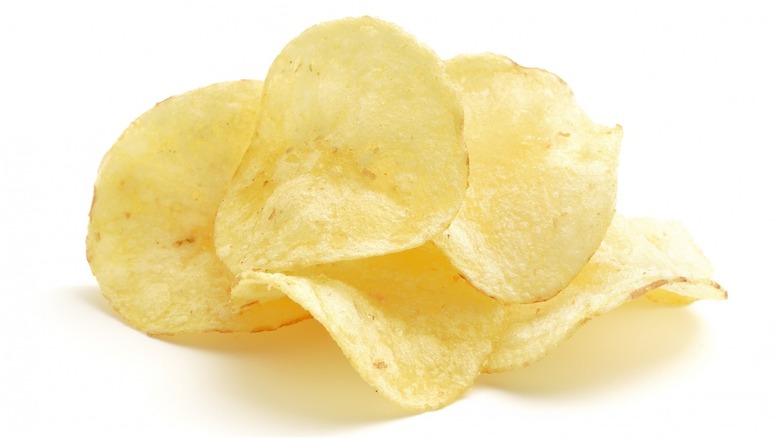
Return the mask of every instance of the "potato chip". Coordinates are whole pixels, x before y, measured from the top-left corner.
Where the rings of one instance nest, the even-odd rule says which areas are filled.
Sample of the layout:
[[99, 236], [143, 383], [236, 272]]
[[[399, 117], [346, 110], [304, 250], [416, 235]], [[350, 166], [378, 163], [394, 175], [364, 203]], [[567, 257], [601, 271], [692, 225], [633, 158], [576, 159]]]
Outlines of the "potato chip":
[[[690, 235], [682, 224], [672, 221], [663, 221], [647, 218], [635, 218], [632, 222], [637, 231], [641, 233], [662, 252], [666, 254], [679, 269], [683, 270], [682, 275], [689, 278], [711, 278], [713, 270], [709, 262], [699, 248], [693, 241]], [[647, 293], [646, 297], [658, 303], [685, 305], [699, 299], [718, 299], [723, 292], [718, 288], [693, 286], [686, 282], [684, 283], [672, 283]]]
[[[682, 229], [671, 227], [668, 223], [654, 222], [650, 228], [645, 220], [625, 219], [617, 214], [600, 247], [580, 273], [561, 293], [549, 300], [541, 303], [509, 305], [507, 309], [508, 329], [496, 346], [485, 369], [488, 372], [498, 372], [525, 366], [541, 358], [591, 318], [610, 310], [626, 302], [663, 287], [689, 299], [726, 299], [726, 293], [719, 285], [700, 273], [708, 272], [709, 266], [689, 237], [680, 235]], [[666, 242], [664, 235], [670, 231], [681, 239], [667, 245], [655, 245], [655, 241]]]
[[244, 302], [276, 300], [282, 292], [300, 304], [325, 326], [364, 379], [386, 396], [404, 407], [418, 410], [438, 408], [450, 402], [470, 387], [479, 370], [497, 372], [524, 366], [544, 356], [586, 321], [648, 292], [658, 292], [658, 288], [680, 286], [677, 292], [689, 299], [724, 299], [725, 291], [707, 277], [700, 277], [695, 273], [706, 271], [706, 259], [681, 258], [675, 254], [698, 254], [690, 238], [676, 233], [682, 243], [672, 256], [662, 251], [672, 247], [653, 244], [652, 240], [663, 239], [667, 224], [658, 221], [656, 229], [649, 231], [640, 221], [616, 215], [603, 243], [582, 271], [560, 294], [545, 302], [525, 304], [505, 304], [489, 299], [463, 279], [440, 249], [430, 243], [416, 249], [379, 257], [314, 266], [290, 274], [251, 272], [243, 276], [246, 287], [233, 289], [234, 299]]
[[103, 293], [117, 311], [134, 327], [152, 334], [211, 331], [252, 331], [275, 328], [308, 317], [306, 312], [286, 297], [260, 306], [249, 306], [236, 315], [229, 302], [229, 291], [234, 277], [216, 256], [212, 239], [214, 217], [230, 178], [235, 171], [255, 131], [262, 81], [237, 81], [216, 84], [165, 100], [133, 122], [103, 158], [96, 181], [87, 239], [87, 257]]
[[606, 128], [594, 124], [576, 104], [568, 86], [556, 76], [543, 70], [524, 68], [505, 57], [489, 54], [456, 57], [447, 63], [447, 74], [461, 89], [466, 119], [464, 133], [470, 156], [470, 184], [463, 207], [445, 233], [435, 239], [459, 270], [477, 287], [495, 298], [509, 302], [533, 302], [548, 299], [564, 288], [586, 263], [601, 242], [613, 216], [615, 203], [617, 161], [622, 132], [621, 127]]
[[451, 402], [472, 385], [492, 348], [493, 340], [502, 332], [503, 306], [478, 291], [462, 278], [439, 249], [430, 243], [421, 247], [395, 254], [312, 267], [291, 275], [255, 272], [251, 279], [284, 292], [309, 311], [329, 332], [362, 377], [384, 395], [404, 407], [416, 410], [435, 409]]
[[329, 22], [310, 28], [287, 45], [273, 63], [267, 75], [262, 100], [258, 133], [233, 179], [217, 215], [215, 237], [218, 254], [235, 274], [250, 270], [283, 271], [311, 265], [396, 252], [420, 245], [445, 229], [460, 207], [467, 183], [468, 159], [462, 136], [463, 113], [459, 98], [438, 57], [396, 26], [366, 17]]

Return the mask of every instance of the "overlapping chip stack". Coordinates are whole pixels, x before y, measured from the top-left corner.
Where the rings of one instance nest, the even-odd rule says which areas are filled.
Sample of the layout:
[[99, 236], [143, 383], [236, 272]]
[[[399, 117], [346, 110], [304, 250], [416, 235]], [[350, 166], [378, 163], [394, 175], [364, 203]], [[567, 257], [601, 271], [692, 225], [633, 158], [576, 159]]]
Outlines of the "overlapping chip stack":
[[165, 100], [134, 122], [107, 153], [98, 172], [87, 240], [87, 258], [107, 300], [132, 326], [151, 334], [271, 330], [312, 316], [325, 327], [363, 378], [397, 404], [415, 410], [437, 409], [459, 398], [482, 372], [496, 372], [524, 366], [545, 355], [586, 320], [644, 294], [660, 302], [683, 304], [700, 299], [725, 299], [726, 293], [711, 278], [711, 267], [680, 225], [645, 219], [627, 219], [615, 214], [616, 176], [621, 128], [595, 125], [576, 104], [567, 85], [549, 72], [521, 67], [505, 57], [489, 54], [462, 56], [446, 62], [397, 26], [370, 17], [340, 20], [311, 27], [287, 45], [273, 63], [264, 81], [241, 81], [216, 84]]

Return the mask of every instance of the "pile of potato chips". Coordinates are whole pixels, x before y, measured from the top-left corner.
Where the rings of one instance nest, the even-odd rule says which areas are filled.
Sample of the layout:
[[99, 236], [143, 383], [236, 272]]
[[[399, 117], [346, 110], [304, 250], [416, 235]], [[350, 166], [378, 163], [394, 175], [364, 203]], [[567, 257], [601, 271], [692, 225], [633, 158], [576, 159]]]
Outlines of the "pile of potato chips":
[[550, 72], [522, 67], [495, 54], [467, 55], [442, 62], [435, 53], [392, 24], [365, 17], [315, 25], [290, 42], [275, 59], [264, 82], [248, 80], [215, 84], [167, 99], [134, 121], [103, 159], [97, 177], [87, 239], [87, 258], [107, 300], [132, 326], [151, 334], [272, 330], [313, 316], [326, 328], [364, 379], [389, 399], [413, 410], [437, 409], [453, 401], [469, 388], [479, 374], [522, 367], [544, 356], [586, 320], [642, 295], [663, 303], [685, 304], [698, 299], [724, 299], [727, 293], [711, 279], [711, 267], [680, 224], [644, 219], [627, 219], [615, 214], [616, 178], [622, 128], [598, 126], [578, 107], [568, 86]]

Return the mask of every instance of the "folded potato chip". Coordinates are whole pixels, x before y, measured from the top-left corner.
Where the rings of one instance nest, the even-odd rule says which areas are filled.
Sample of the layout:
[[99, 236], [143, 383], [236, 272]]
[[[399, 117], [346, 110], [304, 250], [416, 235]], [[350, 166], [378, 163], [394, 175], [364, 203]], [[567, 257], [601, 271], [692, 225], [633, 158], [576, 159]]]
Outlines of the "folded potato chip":
[[[283, 292], [307, 309], [328, 331], [363, 378], [385, 396], [406, 408], [417, 410], [435, 409], [450, 403], [472, 385], [491, 351], [494, 340], [502, 332], [504, 307], [480, 292], [463, 279], [437, 247], [429, 243], [421, 247], [395, 254], [312, 267], [289, 275], [259, 272], [254, 273], [252, 280]], [[242, 300], [248, 300], [253, 289], [260, 299], [264, 299], [261, 287], [243, 290]]]
[[395, 25], [366, 17], [319, 24], [305, 31], [286, 46], [273, 63], [267, 75], [260, 109], [258, 133], [248, 150], [217, 214], [215, 237], [218, 254], [235, 274], [250, 270], [283, 271], [318, 264], [396, 252], [421, 245], [446, 228], [462, 203], [467, 183], [468, 158], [462, 136], [463, 112], [457, 93], [445, 74], [440, 58]]
[[489, 295], [506, 302], [533, 302], [546, 300], [563, 289], [582, 268], [603, 239], [614, 213], [618, 156], [622, 132], [620, 127], [607, 128], [594, 124], [576, 104], [569, 88], [560, 78], [546, 71], [521, 67], [507, 58], [491, 54], [459, 56], [447, 62], [447, 74], [460, 88], [466, 117], [464, 131], [470, 158], [470, 183], [462, 209], [446, 231], [435, 240], [461, 272], [477, 287]]
[[[661, 251], [667, 255], [677, 267], [685, 271], [684, 275], [690, 278], [707, 279], [712, 277], [713, 270], [709, 262], [681, 223], [670, 221], [663, 221], [647, 218], [636, 218], [631, 221], [636, 230], [643, 235]], [[688, 304], [698, 299], [717, 299], [722, 295], [722, 291], [717, 288], [702, 287], [686, 282], [674, 282], [647, 293], [646, 297], [654, 301], [665, 304]], [[709, 293], [709, 297], [702, 295]]]
[[684, 230], [677, 225], [643, 219], [627, 219], [616, 214], [602, 244], [582, 271], [561, 293], [545, 302], [528, 304], [513, 304], [507, 307], [508, 330], [500, 339], [485, 368], [485, 372], [497, 372], [523, 367], [541, 358], [569, 336], [586, 321], [647, 293], [663, 295], [671, 302], [680, 303], [703, 299], [726, 299], [726, 292], [709, 278], [709, 264]]
[[234, 312], [229, 300], [233, 275], [216, 256], [212, 237], [214, 217], [231, 177], [235, 171], [255, 131], [262, 81], [237, 81], [216, 84], [167, 99], [134, 121], [104, 157], [96, 180], [87, 239], [87, 258], [104, 295], [115, 309], [135, 328], [153, 334], [212, 331], [255, 331], [275, 328], [308, 317], [308, 313], [287, 298], [245, 308], [239, 313]]
[[[432, 244], [390, 255], [311, 267], [291, 274], [254, 272], [244, 277], [249, 287], [234, 289], [234, 298], [242, 302], [276, 300], [279, 293], [286, 294], [305, 308], [327, 329], [363, 378], [384, 395], [404, 407], [417, 410], [436, 409], [449, 403], [470, 387], [480, 371], [499, 372], [524, 366], [543, 357], [586, 321], [646, 293], [659, 292], [659, 287], [684, 286], [678, 291], [687, 299], [725, 299], [725, 293], [716, 282], [697, 274], [707, 269], [707, 261], [696, 257], [678, 258], [678, 253], [697, 254], [698, 250], [690, 239], [674, 231], [682, 243], [656, 246], [651, 239], [665, 240], [664, 231], [669, 231], [669, 223], [654, 222], [657, 228], [645, 234], [642, 220], [628, 219], [616, 215], [601, 246], [579, 275], [557, 296], [543, 303], [506, 304], [490, 299], [465, 281], [441, 251]], [[676, 246], [673, 256], [664, 251]]]

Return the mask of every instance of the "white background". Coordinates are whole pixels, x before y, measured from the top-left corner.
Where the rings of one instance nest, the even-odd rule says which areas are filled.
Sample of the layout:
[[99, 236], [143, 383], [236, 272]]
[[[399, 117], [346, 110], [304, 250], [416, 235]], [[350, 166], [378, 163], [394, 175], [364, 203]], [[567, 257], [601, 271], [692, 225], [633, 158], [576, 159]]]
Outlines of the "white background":
[[[0, 312], [0, 436], [217, 436], [409, 434], [430, 432], [530, 436], [706, 436], [711, 435], [780, 436], [779, 317], [778, 171], [780, 15], [766, 2], [518, 2], [503, 4], [480, 0], [468, 2], [390, 2], [359, 7], [362, 2], [262, 2], [127, 2], [123, 5], [24, 2], [0, 5], [0, 265], [2, 269]], [[474, 389], [450, 407], [412, 416], [382, 398], [359, 378], [321, 327], [311, 321], [271, 333], [251, 335], [207, 335], [155, 340], [129, 328], [106, 305], [84, 259], [84, 240], [94, 178], [102, 155], [132, 120], [161, 99], [216, 81], [262, 77], [279, 49], [305, 28], [328, 19], [365, 13], [398, 23], [446, 58], [465, 52], [492, 51], [508, 55], [520, 64], [546, 68], [565, 79], [594, 119], [605, 124], [620, 123], [625, 129], [620, 175], [619, 208], [624, 214], [680, 219], [687, 225], [716, 268], [716, 277], [731, 293], [728, 302], [701, 302], [682, 309], [634, 305], [593, 320], [550, 356], [527, 369], [479, 378]]]

